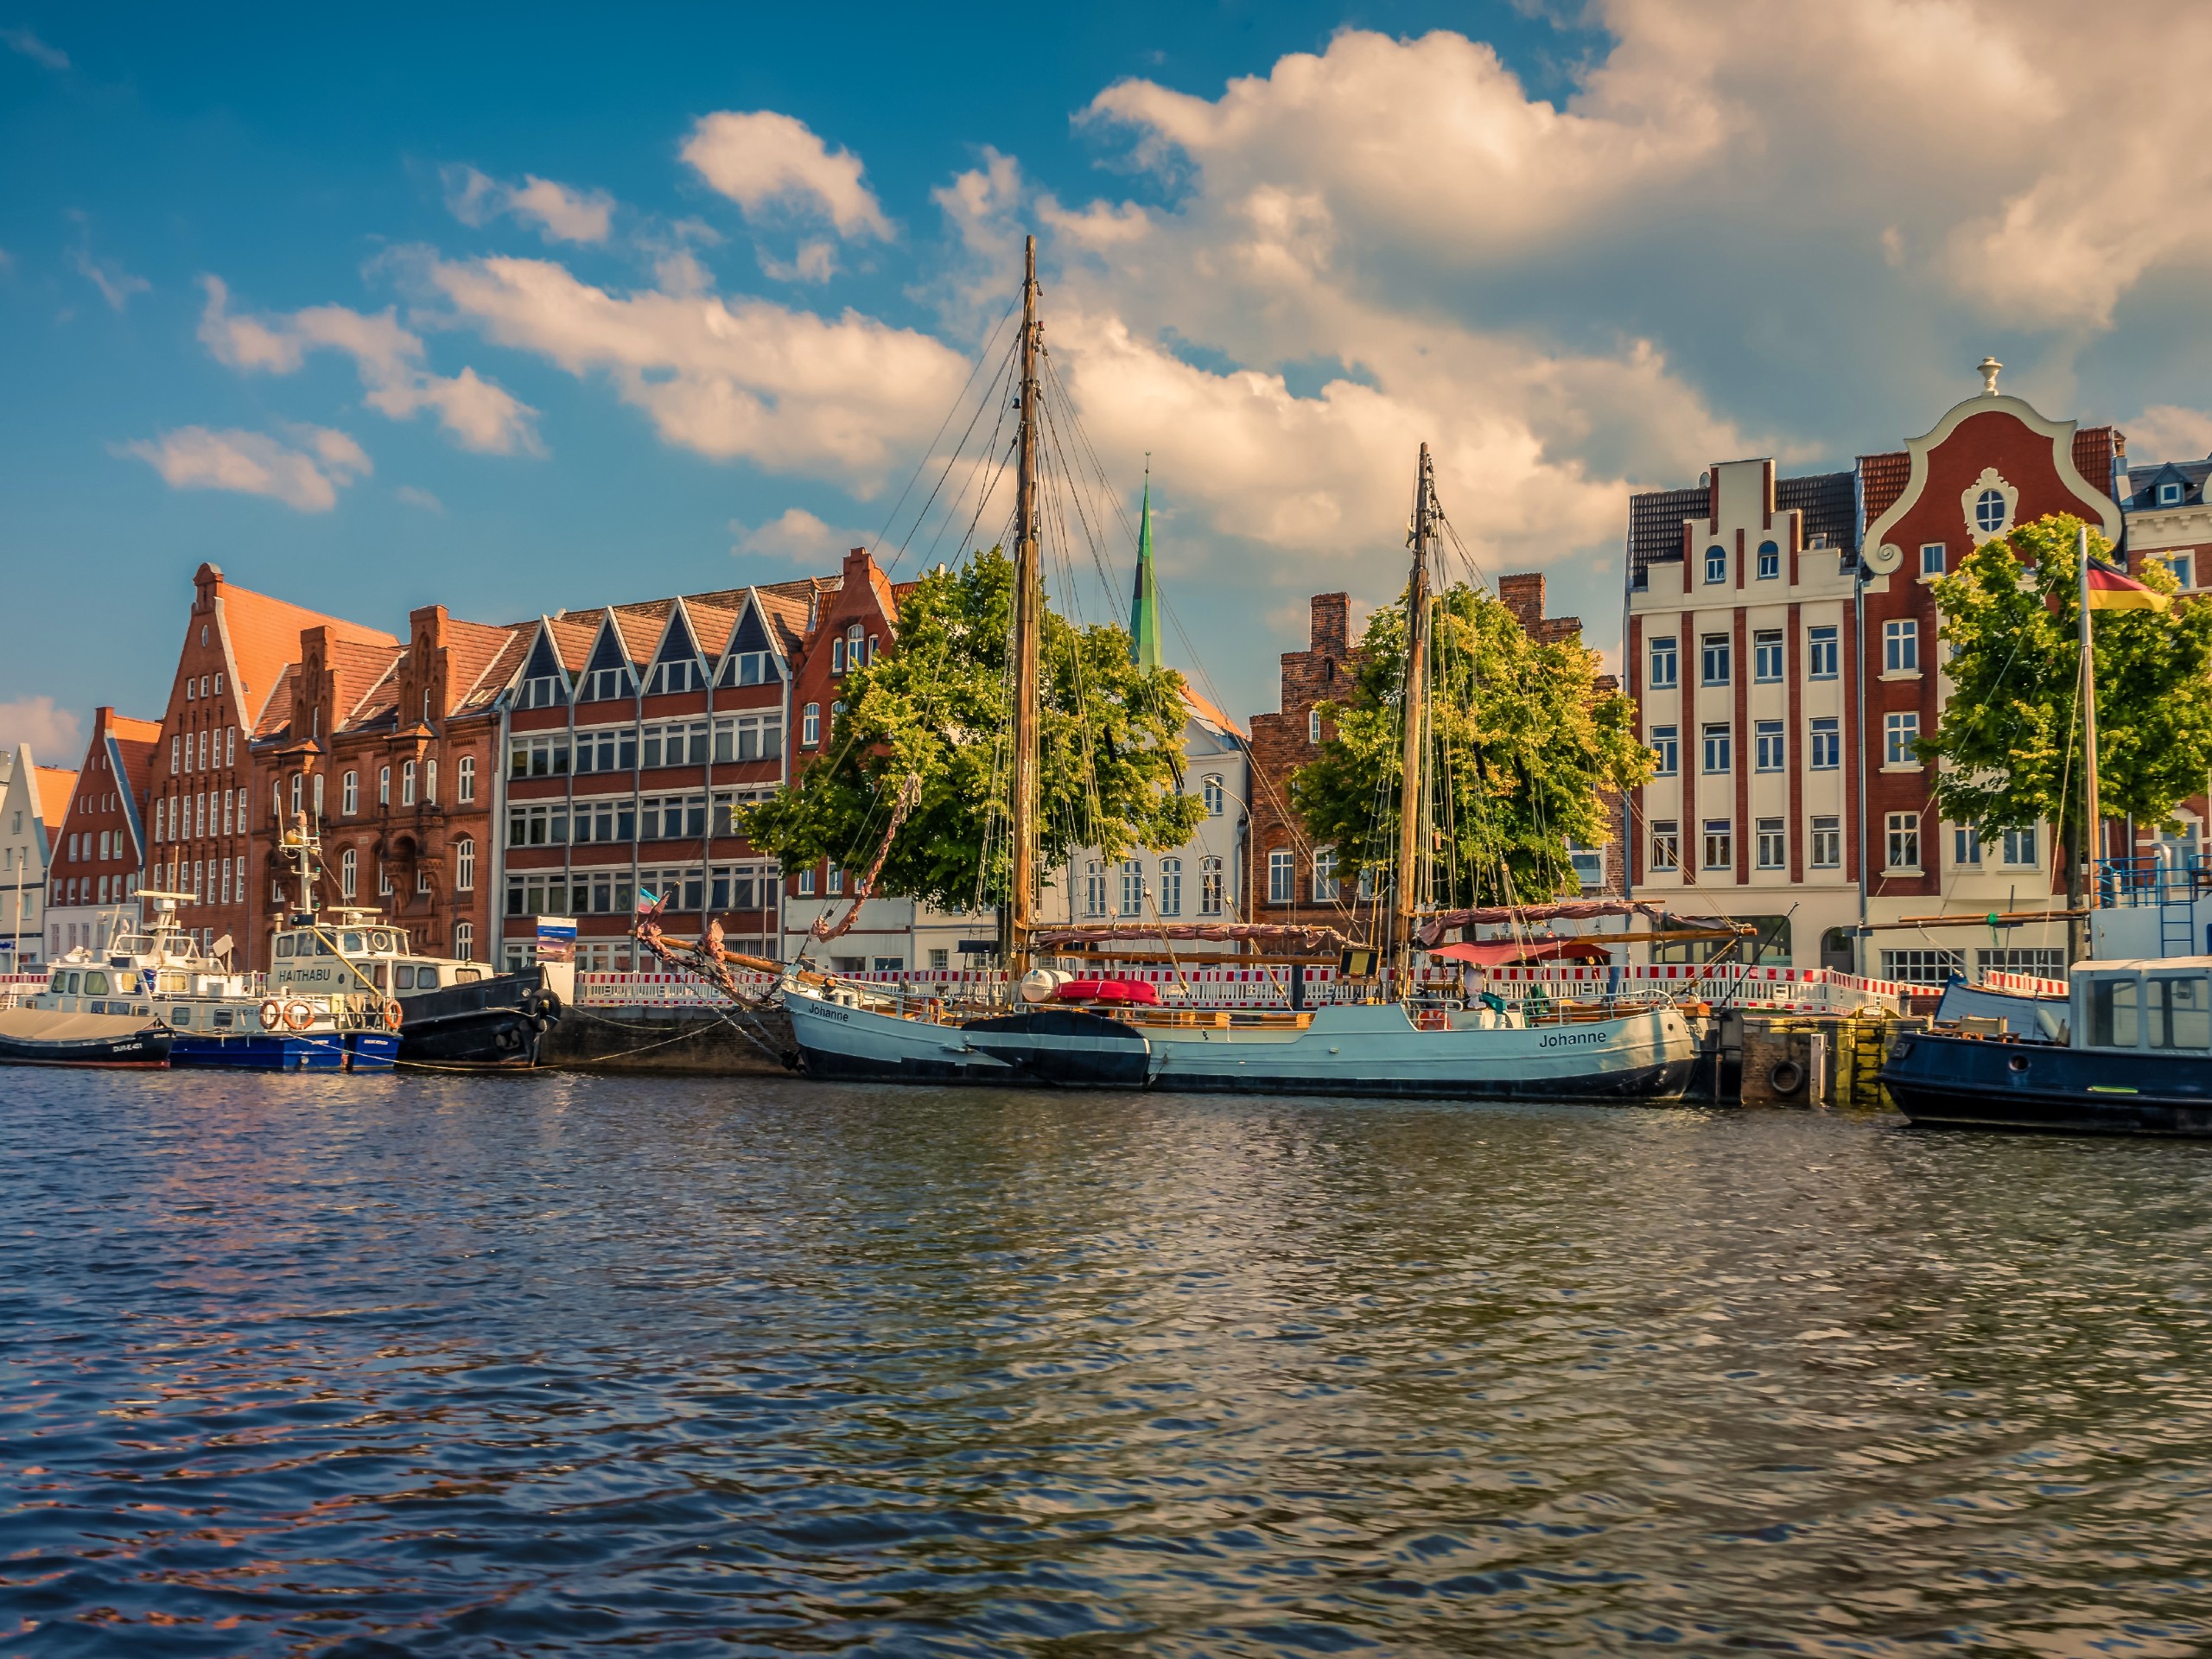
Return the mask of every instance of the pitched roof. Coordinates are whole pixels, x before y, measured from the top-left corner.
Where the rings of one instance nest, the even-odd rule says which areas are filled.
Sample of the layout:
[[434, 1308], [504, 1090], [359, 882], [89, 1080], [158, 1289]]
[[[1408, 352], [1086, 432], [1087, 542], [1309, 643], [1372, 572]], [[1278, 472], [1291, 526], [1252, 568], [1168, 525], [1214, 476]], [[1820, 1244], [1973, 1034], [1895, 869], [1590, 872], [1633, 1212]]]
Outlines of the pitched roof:
[[1897, 502], [1910, 479], [1910, 457], [1907, 452], [1897, 451], [1858, 457], [1858, 466], [1863, 486], [1865, 516], [1871, 524]]
[[299, 674], [299, 664], [293, 662], [286, 665], [275, 688], [264, 705], [252, 729], [253, 739], [257, 741], [283, 734], [289, 729], [294, 697]]
[[1629, 582], [1633, 588], [1648, 587], [1648, 568], [1654, 563], [1680, 560], [1683, 549], [1682, 525], [1686, 519], [1708, 517], [1711, 510], [1710, 486], [1703, 486], [1643, 493], [1630, 495]]
[[1856, 552], [1858, 541], [1856, 474], [1849, 470], [1776, 480], [1776, 505], [1778, 511], [1796, 510], [1802, 515], [1802, 534], [1808, 548], [1824, 537], [1824, 547], [1844, 552]]
[[2165, 505], [2202, 504], [2207, 480], [2212, 477], [2212, 459], [2198, 461], [2146, 464], [2132, 467], [2125, 474], [2121, 487], [2127, 492], [2123, 504], [2130, 511], [2154, 510], [2160, 505], [2157, 499], [2158, 486], [2163, 483], [2179, 483], [2182, 486], [2180, 500]]
[[239, 706], [251, 714], [258, 712], [257, 700], [264, 704], [298, 655], [300, 632], [313, 626], [327, 626], [334, 642], [390, 648], [401, 643], [389, 633], [319, 613], [224, 582], [220, 593], [222, 622], [235, 664]]
[[1200, 720], [1239, 740], [1249, 741], [1249, 734], [1214, 703], [1193, 689], [1186, 680], [1180, 692], [1185, 702]]
[[74, 770], [39, 766], [34, 769], [38, 807], [42, 821], [50, 828], [57, 829], [66, 819], [79, 774]]

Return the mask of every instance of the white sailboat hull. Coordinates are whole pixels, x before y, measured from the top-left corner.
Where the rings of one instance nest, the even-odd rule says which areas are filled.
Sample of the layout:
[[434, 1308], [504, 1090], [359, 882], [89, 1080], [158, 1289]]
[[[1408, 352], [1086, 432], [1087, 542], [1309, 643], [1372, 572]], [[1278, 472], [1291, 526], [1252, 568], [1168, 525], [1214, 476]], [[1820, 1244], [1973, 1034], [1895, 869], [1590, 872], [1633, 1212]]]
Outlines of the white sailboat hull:
[[1021, 1016], [963, 1027], [909, 1020], [789, 987], [783, 1000], [809, 1074], [830, 1078], [1017, 1086], [1090, 1086], [1186, 1091], [1482, 1099], [1648, 1099], [1675, 1096], [1687, 1086], [1698, 1054], [1698, 1033], [1681, 1010], [1661, 1006], [1599, 1020], [1529, 1027], [1482, 1025], [1465, 1016], [1450, 1029], [1417, 1030], [1402, 1005], [1336, 1005], [1318, 1008], [1305, 1030], [1285, 1025], [1211, 1027], [1127, 1025], [1092, 1015], [1073, 1032], [992, 1030], [1021, 1024]]

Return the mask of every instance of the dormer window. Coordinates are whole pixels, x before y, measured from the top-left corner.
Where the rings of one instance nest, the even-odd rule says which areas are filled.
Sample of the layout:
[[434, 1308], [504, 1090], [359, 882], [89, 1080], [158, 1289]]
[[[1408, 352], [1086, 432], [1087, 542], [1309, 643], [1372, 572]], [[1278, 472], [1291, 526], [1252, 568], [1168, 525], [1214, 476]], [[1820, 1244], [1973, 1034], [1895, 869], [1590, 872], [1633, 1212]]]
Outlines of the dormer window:
[[2166, 481], [2158, 486], [2157, 500], [2159, 506], [2177, 505], [2182, 500], [2183, 487], [2178, 482]]
[[587, 701], [608, 701], [627, 696], [630, 688], [629, 671], [624, 667], [595, 670], [589, 677]]
[[751, 685], [770, 682], [777, 678], [769, 652], [748, 652], [735, 654], [726, 662], [722, 671], [721, 683], [727, 686]]
[[562, 683], [558, 675], [531, 677], [524, 683], [520, 704], [524, 709], [552, 706], [562, 701]]

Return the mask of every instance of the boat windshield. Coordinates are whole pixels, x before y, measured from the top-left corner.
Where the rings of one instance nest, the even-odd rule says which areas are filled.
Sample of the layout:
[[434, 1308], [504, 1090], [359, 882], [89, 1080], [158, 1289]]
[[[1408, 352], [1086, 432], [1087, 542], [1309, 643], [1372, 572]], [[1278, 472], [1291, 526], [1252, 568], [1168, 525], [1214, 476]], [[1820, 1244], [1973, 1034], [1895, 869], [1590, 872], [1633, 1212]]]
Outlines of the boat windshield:
[[363, 935], [357, 931], [346, 931], [341, 936], [343, 953], [350, 957], [360, 955], [363, 950]]

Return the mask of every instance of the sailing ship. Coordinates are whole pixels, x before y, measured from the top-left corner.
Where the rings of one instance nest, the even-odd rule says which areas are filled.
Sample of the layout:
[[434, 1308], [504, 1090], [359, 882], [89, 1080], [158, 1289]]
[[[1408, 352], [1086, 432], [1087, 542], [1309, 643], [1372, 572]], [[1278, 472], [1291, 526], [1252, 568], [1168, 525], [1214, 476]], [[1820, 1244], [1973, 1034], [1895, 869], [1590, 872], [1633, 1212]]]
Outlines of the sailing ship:
[[[1559, 1008], [1541, 1017], [1412, 993], [1418, 893], [1410, 875], [1396, 882], [1394, 999], [1309, 1008], [1234, 1010], [1158, 1006], [1097, 984], [1071, 998], [1066, 977], [1039, 964], [1036, 938], [1040, 620], [1043, 607], [1039, 489], [1041, 326], [1033, 237], [1027, 244], [1022, 293], [1014, 542], [1014, 714], [1009, 775], [1010, 863], [1006, 927], [1007, 982], [1021, 998], [1011, 1006], [962, 1009], [825, 977], [797, 963], [781, 975], [779, 991], [806, 1071], [820, 1077], [892, 1081], [1459, 1098], [1655, 1098], [1680, 1093], [1700, 1050], [1700, 1014], [1669, 1001]], [[1404, 750], [1407, 804], [1401, 813], [1397, 870], [1414, 871], [1425, 757], [1424, 700], [1431, 609], [1429, 569], [1440, 518], [1427, 446], [1421, 452], [1413, 520]], [[1247, 925], [1238, 931], [1262, 944], [1268, 928]], [[884, 849], [904, 814], [894, 810]]]

